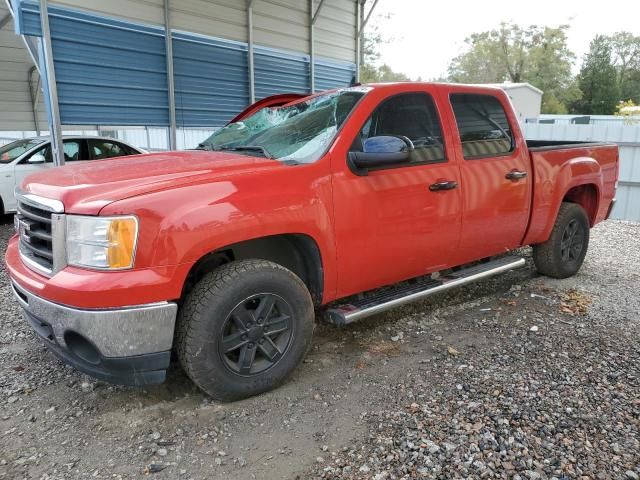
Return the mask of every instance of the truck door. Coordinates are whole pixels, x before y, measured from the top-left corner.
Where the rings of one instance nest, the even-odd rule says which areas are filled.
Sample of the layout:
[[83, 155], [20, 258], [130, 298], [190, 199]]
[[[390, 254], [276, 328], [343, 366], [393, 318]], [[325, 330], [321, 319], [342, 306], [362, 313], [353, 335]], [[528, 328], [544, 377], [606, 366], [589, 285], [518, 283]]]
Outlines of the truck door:
[[498, 254], [519, 246], [525, 233], [528, 222], [531, 196], [531, 177], [529, 156], [506, 96], [499, 93], [495, 95], [458, 92], [454, 90], [449, 97], [455, 121], [452, 127], [457, 131], [456, 154], [460, 160], [462, 205], [462, 230], [456, 263], [462, 263]]
[[[347, 140], [338, 142], [344, 149], [335, 149], [331, 155], [333, 179], [335, 225], [338, 262], [338, 296], [344, 296], [425, 274], [447, 266], [458, 243], [461, 221], [461, 202], [458, 167], [450, 152], [449, 140], [443, 132], [438, 109], [429, 89], [407, 86], [408, 91], [391, 95], [377, 90], [370, 92], [355, 111], [342, 134]], [[407, 162], [391, 166], [372, 168], [365, 172], [354, 171], [348, 160], [349, 151], [362, 151], [364, 142], [369, 138], [387, 135], [408, 137], [416, 147]]]

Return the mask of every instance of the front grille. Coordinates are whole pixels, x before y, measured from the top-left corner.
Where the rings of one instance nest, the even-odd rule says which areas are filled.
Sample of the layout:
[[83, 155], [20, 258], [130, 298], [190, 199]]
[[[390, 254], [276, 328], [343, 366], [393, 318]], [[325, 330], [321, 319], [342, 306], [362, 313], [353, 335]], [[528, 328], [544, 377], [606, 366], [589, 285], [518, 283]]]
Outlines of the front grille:
[[44, 274], [53, 274], [57, 269], [57, 264], [56, 247], [63, 249], [63, 245], [56, 245], [56, 232], [59, 228], [62, 216], [57, 213], [63, 210], [57, 203], [28, 194], [24, 195], [16, 193], [17, 213], [15, 219], [16, 230], [19, 236], [19, 245], [20, 253], [26, 265]]

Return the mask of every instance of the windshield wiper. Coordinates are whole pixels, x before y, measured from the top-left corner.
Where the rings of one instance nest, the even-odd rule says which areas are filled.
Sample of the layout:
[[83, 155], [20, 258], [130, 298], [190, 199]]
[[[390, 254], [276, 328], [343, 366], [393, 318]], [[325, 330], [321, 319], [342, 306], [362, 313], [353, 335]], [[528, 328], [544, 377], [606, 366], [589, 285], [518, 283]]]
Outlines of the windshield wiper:
[[228, 151], [244, 151], [259, 152], [266, 158], [271, 159], [275, 158], [266, 150], [266, 148], [262, 146], [252, 145], [238, 145], [240, 146], [228, 147], [220, 147], [215, 150]]
[[211, 145], [209, 144], [203, 143], [199, 143], [196, 149], [203, 150], [212, 150]]

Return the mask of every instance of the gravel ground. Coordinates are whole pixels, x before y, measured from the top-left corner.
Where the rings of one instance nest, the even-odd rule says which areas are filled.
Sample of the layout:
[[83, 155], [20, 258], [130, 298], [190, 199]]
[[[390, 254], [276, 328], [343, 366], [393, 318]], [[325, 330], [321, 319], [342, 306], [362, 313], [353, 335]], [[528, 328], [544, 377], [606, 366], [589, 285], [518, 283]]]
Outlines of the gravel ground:
[[[560, 281], [537, 276], [529, 267], [340, 329], [319, 325], [311, 353], [289, 382], [276, 391], [226, 406], [214, 403], [194, 389], [178, 368], [173, 368], [167, 384], [145, 389], [115, 387], [92, 379], [64, 366], [46, 351], [22, 319], [11, 297], [4, 270], [0, 274], [0, 479], [156, 478], [160, 479], [261, 478], [491, 478], [530, 479], [555, 478], [640, 479], [640, 224], [608, 221], [593, 230], [590, 251], [578, 276]], [[0, 227], [0, 247], [3, 251], [11, 228], [8, 217]]]

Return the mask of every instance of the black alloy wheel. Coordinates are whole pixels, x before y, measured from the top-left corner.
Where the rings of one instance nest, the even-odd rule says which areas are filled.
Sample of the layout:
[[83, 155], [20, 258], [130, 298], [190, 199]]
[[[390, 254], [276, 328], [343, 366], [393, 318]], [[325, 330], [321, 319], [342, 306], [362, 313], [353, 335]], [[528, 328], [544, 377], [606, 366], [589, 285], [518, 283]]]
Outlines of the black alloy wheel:
[[223, 329], [223, 335], [219, 340], [219, 351], [226, 366], [234, 373], [245, 376], [260, 374], [276, 365], [287, 351], [294, 333], [292, 319], [291, 306], [282, 298], [272, 293], [261, 293], [249, 297], [241, 302], [234, 308], [225, 321]]
[[583, 227], [577, 219], [572, 219], [566, 226], [563, 233], [561, 241], [561, 257], [564, 262], [577, 261], [580, 257], [584, 247], [585, 232]]

